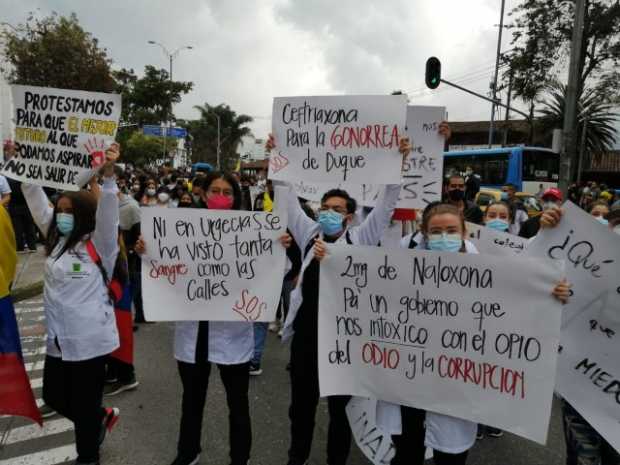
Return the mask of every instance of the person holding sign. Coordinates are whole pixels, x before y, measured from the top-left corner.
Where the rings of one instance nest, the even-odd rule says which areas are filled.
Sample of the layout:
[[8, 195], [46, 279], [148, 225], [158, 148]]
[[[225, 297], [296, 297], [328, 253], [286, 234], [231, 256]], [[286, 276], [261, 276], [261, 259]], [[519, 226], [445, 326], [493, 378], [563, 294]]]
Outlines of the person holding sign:
[[[405, 406], [394, 412], [401, 415], [402, 435], [393, 436], [396, 453], [390, 465], [420, 465], [424, 463], [425, 447], [431, 447], [434, 452], [434, 461], [436, 465], [465, 465], [468, 452], [475, 442], [477, 430], [476, 423], [458, 418]], [[422, 237], [417, 237], [413, 244], [410, 237], [405, 237], [401, 243], [402, 247], [444, 252], [478, 253], [474, 245], [466, 239], [465, 219], [462, 210], [451, 204], [434, 203], [424, 211], [421, 231]], [[569, 295], [570, 287], [564, 281], [559, 283], [552, 292], [559, 301], [566, 302]], [[393, 412], [386, 403], [379, 402], [378, 409], [390, 409], [383, 415], [376, 415], [391, 423]]]
[[[99, 447], [105, 437], [106, 429], [110, 431], [118, 419], [119, 409], [102, 408], [106, 357], [119, 347], [119, 338], [108, 284], [118, 255], [119, 203], [114, 175], [114, 165], [119, 156], [118, 145], [113, 143], [106, 152], [106, 161], [103, 167], [104, 183], [98, 204], [93, 194], [83, 191], [61, 193], [54, 209], [40, 186], [23, 183], [22, 190], [35, 222], [46, 237], [46, 252], [44, 306], [47, 324], [47, 350], [43, 378], [43, 398], [47, 405], [74, 423], [78, 465], [99, 464]], [[99, 257], [97, 261], [92, 259], [93, 254]]]
[[[230, 458], [232, 465], [246, 465], [250, 457], [252, 437], [248, 395], [249, 385], [249, 365], [254, 352], [254, 336], [253, 323], [249, 321], [178, 321], [175, 327], [174, 350], [183, 389], [182, 410], [177, 455], [171, 465], [194, 465], [199, 463], [201, 450], [202, 423], [207, 392], [212, 364], [216, 364], [225, 389], [229, 411], [229, 423]], [[202, 184], [201, 200], [208, 210], [240, 210], [242, 202], [241, 188], [233, 175], [225, 173], [214, 172], [209, 174]], [[141, 254], [146, 254], [145, 241], [141, 238], [136, 245], [136, 251]], [[283, 235], [280, 242], [286, 247], [290, 240], [290, 236]]]
[[[567, 400], [563, 399], [562, 404], [563, 422], [566, 447], [567, 465], [588, 464], [615, 465], [620, 464], [620, 454]], [[598, 221], [604, 224], [599, 218], [605, 219], [609, 228], [620, 235], [620, 209], [612, 209], [611, 213], [606, 205], [599, 205], [595, 202], [589, 207], [589, 213]], [[564, 211], [561, 207], [557, 206], [543, 212], [540, 219], [541, 228], [555, 228], [560, 224]], [[596, 217], [593, 212], [599, 214]]]
[[[324, 251], [324, 243], [377, 245], [389, 223], [397, 203], [401, 185], [388, 185], [373, 210], [359, 227], [350, 228], [358, 204], [345, 190], [333, 189], [325, 193], [322, 199], [318, 222], [309, 218], [301, 207], [296, 194], [290, 187], [283, 200], [288, 211], [289, 229], [295, 241], [303, 252], [303, 262], [296, 288], [291, 297], [291, 304], [283, 332], [283, 341], [295, 334], [292, 341], [290, 369], [292, 398], [289, 413], [291, 424], [291, 445], [289, 451], [289, 465], [302, 465], [306, 462], [310, 454], [314, 429], [315, 416], [319, 398], [318, 361], [318, 302], [319, 262], [315, 258], [317, 251]], [[349, 454], [351, 441], [351, 434], [345, 408], [351, 396], [330, 396], [328, 400], [330, 421], [328, 434], [327, 461], [330, 465], [345, 465]], [[408, 139], [400, 139], [400, 151], [405, 160], [412, 148]], [[271, 134], [266, 147], [269, 152], [277, 145]], [[444, 124], [441, 131], [445, 132], [450, 129]]]

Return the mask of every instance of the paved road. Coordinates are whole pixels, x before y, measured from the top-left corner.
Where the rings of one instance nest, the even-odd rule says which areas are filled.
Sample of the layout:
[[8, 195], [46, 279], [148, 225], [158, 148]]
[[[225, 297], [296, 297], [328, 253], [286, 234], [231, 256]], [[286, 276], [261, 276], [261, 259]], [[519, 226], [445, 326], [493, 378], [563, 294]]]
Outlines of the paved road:
[[[141, 325], [136, 337], [136, 368], [141, 384], [137, 391], [125, 393], [107, 400], [108, 405], [121, 407], [121, 420], [102, 448], [102, 465], [170, 465], [175, 455], [179, 419], [181, 388], [172, 354], [173, 324], [159, 324]], [[289, 399], [288, 374], [285, 369], [289, 351], [270, 333], [266, 350], [263, 375], [252, 379], [250, 390], [254, 440], [253, 444], [252, 465], [285, 465], [288, 445], [288, 424], [287, 411]], [[69, 464], [75, 457], [72, 423], [58, 416], [48, 420], [42, 430], [21, 419], [0, 418], [0, 465], [46, 465]], [[471, 453], [470, 465], [562, 465], [564, 453], [559, 410], [555, 404], [549, 438], [548, 447], [544, 447], [509, 434], [500, 439], [487, 439], [478, 442]], [[227, 410], [223, 388], [215, 369], [206, 409], [203, 436], [203, 465], [227, 465], [228, 461], [228, 433]], [[41, 396], [41, 381], [44, 352], [44, 321], [40, 297], [19, 304], [17, 308], [28, 371], [37, 397]], [[325, 464], [326, 416], [326, 405], [321, 402], [310, 465]], [[368, 463], [354, 446], [349, 465], [360, 465]]]

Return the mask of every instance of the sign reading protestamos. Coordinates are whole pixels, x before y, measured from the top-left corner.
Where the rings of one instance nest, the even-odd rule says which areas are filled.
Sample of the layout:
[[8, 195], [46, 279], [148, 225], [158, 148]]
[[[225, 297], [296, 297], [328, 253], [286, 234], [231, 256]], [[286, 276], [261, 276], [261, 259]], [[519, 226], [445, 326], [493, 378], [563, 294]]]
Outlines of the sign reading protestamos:
[[274, 213], [196, 209], [175, 209], [147, 207], [141, 209], [142, 234], [146, 243], [146, 253], [142, 258], [142, 280], [145, 317], [152, 321], [208, 320], [227, 321], [274, 321], [284, 273], [285, 251], [279, 240], [286, 230], [286, 218]]
[[401, 180], [402, 157], [399, 152], [399, 140], [405, 133], [406, 109], [406, 95], [390, 96], [284, 97], [274, 99], [273, 112], [273, 129], [276, 145], [269, 158], [269, 177], [274, 180], [324, 182], [334, 183], [352, 181], [357, 183], [370, 182], [381, 184], [398, 184]]
[[319, 374], [321, 395], [351, 395], [376, 398], [401, 405], [408, 405], [501, 428], [541, 443], [545, 443], [550, 416], [560, 332], [561, 306], [550, 294], [562, 275], [551, 261], [513, 257], [508, 268], [503, 257], [347, 246], [329, 246], [329, 254], [321, 264], [319, 306]]
[[67, 190], [79, 190], [79, 184], [88, 180], [90, 173], [105, 161], [105, 151], [115, 138], [121, 111], [121, 95], [16, 85], [12, 86], [15, 126], [15, 139], [18, 155], [5, 163], [2, 174], [8, 177], [32, 184]]

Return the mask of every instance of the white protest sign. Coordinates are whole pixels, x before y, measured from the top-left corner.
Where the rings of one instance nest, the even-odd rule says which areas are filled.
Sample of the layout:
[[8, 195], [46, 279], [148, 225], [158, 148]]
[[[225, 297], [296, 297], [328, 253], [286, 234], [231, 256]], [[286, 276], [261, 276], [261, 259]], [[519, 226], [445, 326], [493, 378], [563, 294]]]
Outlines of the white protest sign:
[[488, 254], [504, 256], [511, 256], [520, 254], [527, 248], [528, 240], [512, 234], [495, 230], [484, 226], [480, 226], [473, 223], [467, 222], [466, 225], [468, 233], [468, 238], [476, 247], [479, 252], [483, 254]]
[[115, 138], [121, 111], [121, 95], [17, 85], [12, 87], [17, 154], [3, 166], [2, 175], [28, 183], [66, 190], [78, 190], [92, 175], [93, 171], [105, 161], [105, 151]]
[[[439, 125], [445, 118], [445, 107], [407, 106], [406, 134], [409, 138], [413, 148], [411, 153], [403, 165], [402, 176], [402, 187], [397, 208], [412, 209], [423, 209], [431, 202], [441, 200], [443, 165], [444, 138], [438, 132]], [[321, 182], [312, 182], [305, 179], [301, 179], [292, 182], [293, 188], [299, 197], [315, 201], [320, 201], [322, 194], [331, 188], [341, 188], [347, 191], [361, 205], [374, 207], [378, 198], [384, 187], [378, 182], [370, 183], [358, 183], [356, 178], [348, 182], [329, 183]]]
[[285, 251], [279, 240], [286, 230], [286, 218], [275, 213], [197, 209], [181, 209], [146, 207], [141, 209], [141, 224], [147, 252], [142, 258], [142, 280], [145, 317], [151, 321], [209, 320], [220, 321], [274, 321], [284, 274]]
[[602, 298], [582, 311], [563, 328], [561, 339], [562, 349], [559, 356], [556, 389], [616, 450], [620, 453], [620, 305], [617, 295], [611, 299]]
[[[346, 411], [353, 437], [357, 445], [365, 456], [375, 465], [389, 465], [395, 454], [395, 448], [392, 438], [392, 434], [401, 434], [402, 428], [401, 420], [397, 422], [392, 418], [389, 419], [394, 423], [398, 423], [397, 431], [388, 431], [381, 426], [378, 416], [377, 399], [373, 399], [360, 397], [352, 397], [346, 406]], [[429, 459], [433, 457], [433, 450], [427, 447], [424, 458]], [[388, 408], [400, 410], [400, 406], [390, 405]], [[389, 414], [384, 407], [382, 411]], [[387, 428], [392, 428], [396, 425], [391, 425]]]
[[533, 241], [529, 244], [525, 254], [532, 257], [543, 257], [555, 260], [566, 260], [566, 277], [572, 285], [571, 297], [563, 312], [563, 326], [582, 309], [602, 295], [610, 293], [615, 299], [619, 299], [618, 288], [620, 284], [620, 237], [571, 202], [567, 202], [563, 205], [564, 213], [559, 225], [552, 229], [542, 229]]
[[375, 465], [389, 465], [395, 454], [395, 450], [391, 435], [390, 433], [383, 430], [377, 423], [376, 415], [377, 413], [377, 400], [360, 397], [352, 397], [345, 408], [351, 429], [352, 435], [357, 445], [365, 456]]
[[321, 262], [319, 305], [319, 375], [321, 396], [350, 395], [376, 398], [401, 405], [408, 405], [501, 428], [541, 443], [545, 442], [549, 422], [560, 333], [561, 304], [550, 294], [562, 275], [550, 260], [512, 258], [508, 267], [504, 257], [348, 246], [329, 246], [329, 255]]
[[322, 182], [334, 183], [352, 181], [357, 183], [372, 182], [383, 184], [398, 184], [401, 179], [402, 156], [399, 152], [399, 140], [405, 133], [406, 109], [406, 96], [402, 95], [387, 96], [344, 96], [288, 97], [275, 98], [273, 106], [273, 131], [276, 147], [269, 156], [269, 178], [274, 180]]

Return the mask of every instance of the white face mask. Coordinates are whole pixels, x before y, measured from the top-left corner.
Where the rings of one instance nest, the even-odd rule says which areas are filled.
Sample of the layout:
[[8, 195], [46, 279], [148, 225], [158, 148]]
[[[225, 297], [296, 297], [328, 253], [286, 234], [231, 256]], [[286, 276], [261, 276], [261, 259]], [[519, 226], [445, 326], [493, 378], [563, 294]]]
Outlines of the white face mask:
[[168, 193], [163, 192], [159, 194], [158, 193], [158, 198], [159, 202], [163, 203], [167, 203], [170, 197]]
[[152, 188], [147, 188], [145, 192], [147, 196], [152, 197], [156, 195], [156, 189]]

